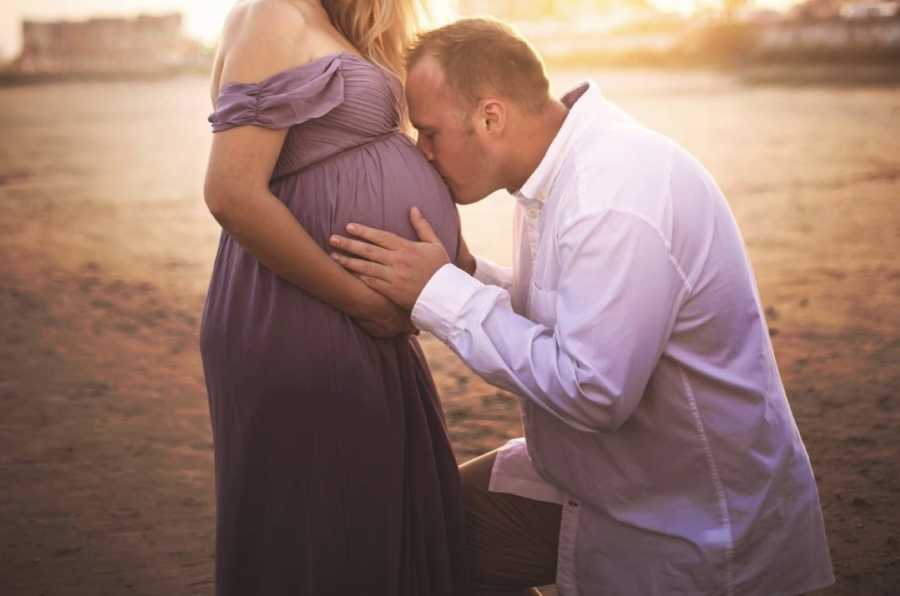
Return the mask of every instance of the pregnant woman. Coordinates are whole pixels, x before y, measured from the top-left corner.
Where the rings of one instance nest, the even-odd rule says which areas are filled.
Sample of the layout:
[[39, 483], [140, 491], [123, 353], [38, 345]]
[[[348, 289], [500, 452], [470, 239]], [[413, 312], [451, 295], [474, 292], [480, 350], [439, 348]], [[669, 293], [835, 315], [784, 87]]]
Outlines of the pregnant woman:
[[321, 1], [256, 0], [237, 4], [226, 24], [213, 73], [213, 137], [205, 190], [206, 202], [223, 229], [203, 317], [201, 344], [214, 434], [217, 502], [216, 591], [217, 595], [444, 595], [465, 593], [463, 518], [457, 470], [432, 380], [416, 340], [408, 334], [408, 313], [401, 312], [329, 258], [327, 238], [353, 221], [415, 237], [407, 214], [418, 205], [452, 256], [457, 253], [459, 218], [444, 183], [402, 132], [402, 50], [411, 35], [418, 3], [411, 0]]

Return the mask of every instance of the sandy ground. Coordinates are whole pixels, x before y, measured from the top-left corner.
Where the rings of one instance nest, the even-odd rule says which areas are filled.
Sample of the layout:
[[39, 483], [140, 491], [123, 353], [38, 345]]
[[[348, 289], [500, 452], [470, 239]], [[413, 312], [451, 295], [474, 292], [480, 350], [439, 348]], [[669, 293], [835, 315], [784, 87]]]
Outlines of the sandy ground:
[[[202, 205], [200, 189], [208, 142], [206, 82], [189, 78], [141, 83], [72, 84], [0, 89], [0, 595], [211, 594], [213, 525], [212, 458], [207, 406], [197, 346], [199, 318], [218, 231]], [[730, 198], [753, 260], [790, 401], [817, 474], [838, 581], [825, 595], [878, 595], [900, 594], [900, 264], [900, 88], [747, 86], [722, 74], [629, 72], [592, 72], [615, 100], [649, 124], [680, 140], [711, 169]], [[475, 377], [434, 338], [422, 338], [439, 387], [458, 459], [464, 461], [520, 433], [515, 400]], [[465, 231], [474, 250], [508, 262], [510, 199], [499, 196], [463, 211]], [[588, 73], [570, 71], [554, 78], [560, 90]]]

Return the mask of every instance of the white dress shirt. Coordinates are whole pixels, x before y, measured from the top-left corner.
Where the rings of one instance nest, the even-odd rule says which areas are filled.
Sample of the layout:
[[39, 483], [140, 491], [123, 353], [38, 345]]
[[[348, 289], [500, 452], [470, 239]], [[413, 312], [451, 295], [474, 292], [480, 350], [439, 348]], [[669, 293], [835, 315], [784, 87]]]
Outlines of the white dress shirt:
[[537, 169], [517, 193], [514, 265], [510, 271], [479, 259], [475, 279], [450, 264], [439, 270], [426, 285], [413, 310], [413, 323], [444, 341], [481, 377], [520, 396], [527, 450], [538, 476], [564, 496], [557, 579], [561, 595], [643, 596], [684, 594], [777, 596], [802, 593], [832, 584], [833, 578], [820, 505], [811, 466], [784, 393], [751, 268], [734, 217], [711, 175], [691, 156], [668, 138], [644, 128], [602, 97], [595, 84], [588, 81], [563, 98], [571, 111]]

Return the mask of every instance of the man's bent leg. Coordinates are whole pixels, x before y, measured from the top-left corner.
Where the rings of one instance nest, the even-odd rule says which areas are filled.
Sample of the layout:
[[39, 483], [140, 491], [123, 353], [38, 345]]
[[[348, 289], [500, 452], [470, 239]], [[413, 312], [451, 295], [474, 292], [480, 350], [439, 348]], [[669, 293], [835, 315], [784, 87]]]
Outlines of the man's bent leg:
[[558, 544], [562, 506], [555, 504], [538, 501], [514, 495], [489, 491], [491, 475], [497, 453], [496, 449], [462, 465], [460, 469], [467, 521], [467, 538], [474, 595], [515, 595], [536, 594], [534, 587], [555, 583]]

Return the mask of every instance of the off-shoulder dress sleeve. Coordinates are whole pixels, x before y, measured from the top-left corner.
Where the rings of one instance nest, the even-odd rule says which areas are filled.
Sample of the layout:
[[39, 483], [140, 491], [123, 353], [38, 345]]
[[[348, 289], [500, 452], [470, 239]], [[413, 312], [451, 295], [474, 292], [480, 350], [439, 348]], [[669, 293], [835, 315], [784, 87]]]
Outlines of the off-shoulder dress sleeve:
[[344, 101], [344, 84], [340, 68], [340, 58], [336, 57], [323, 65], [316, 61], [283, 71], [257, 83], [231, 83], [223, 87], [217, 100], [216, 109], [208, 118], [214, 133], [241, 126], [250, 125], [273, 129], [284, 129], [325, 115]]

